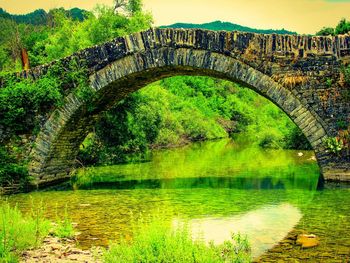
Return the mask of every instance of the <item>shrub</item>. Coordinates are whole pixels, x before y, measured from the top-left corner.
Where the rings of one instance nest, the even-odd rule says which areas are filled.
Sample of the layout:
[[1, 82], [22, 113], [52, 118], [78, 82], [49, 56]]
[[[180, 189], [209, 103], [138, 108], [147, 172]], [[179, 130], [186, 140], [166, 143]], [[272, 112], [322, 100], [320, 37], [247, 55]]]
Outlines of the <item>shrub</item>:
[[340, 153], [343, 149], [344, 145], [343, 146], [343, 141], [336, 137], [329, 137], [325, 139], [324, 138], [324, 143], [326, 148], [332, 153], [339, 155]]
[[267, 148], [278, 149], [282, 148], [281, 141], [282, 139], [278, 133], [271, 130], [267, 132], [262, 134], [262, 136], [259, 141], [259, 146], [263, 148]]
[[19, 184], [21, 188], [28, 184], [29, 180], [30, 182], [30, 177], [27, 169], [25, 165], [19, 164], [17, 164], [15, 158], [9, 154], [8, 150], [3, 146], [0, 146], [0, 186], [10, 186], [14, 184]]
[[48, 235], [50, 227], [50, 222], [43, 218], [43, 210], [39, 207], [33, 210], [31, 216], [25, 216], [19, 211], [17, 207], [12, 207], [5, 201], [0, 208], [1, 215], [0, 218], [0, 262], [17, 262], [20, 253], [28, 249], [36, 247], [42, 243], [44, 237]]
[[335, 32], [334, 28], [329, 27], [325, 27], [323, 28], [319, 31], [316, 34], [316, 35], [321, 36], [329, 36], [329, 35], [333, 36], [335, 33]]
[[118, 262], [122, 263], [131, 262], [175, 262], [173, 263], [209, 262], [213, 263], [218, 262], [242, 262], [240, 263], [250, 262], [250, 248], [246, 238], [239, 235], [233, 235], [231, 241], [226, 241], [220, 245], [214, 245], [211, 241], [208, 246], [204, 241], [192, 240], [189, 229], [186, 225], [178, 227], [176, 230], [171, 230], [160, 219], [152, 221], [149, 225], [143, 225], [142, 227], [134, 237], [132, 242], [130, 243], [124, 239], [118, 244], [114, 244], [110, 246], [109, 250], [104, 253], [104, 262]]
[[345, 34], [349, 32], [350, 32], [350, 22], [343, 18], [343, 20], [342, 18], [336, 27], [335, 30], [335, 34]]
[[6, 127], [10, 130], [12, 134], [27, 132], [31, 131], [39, 121], [38, 116], [46, 113], [50, 109], [62, 101], [62, 96], [59, 83], [55, 78], [47, 76], [35, 81], [28, 79], [18, 82], [9, 80], [4, 88], [0, 89], [0, 126]]
[[[58, 215], [55, 216], [57, 217], [56, 224], [54, 231], [55, 236], [59, 237], [60, 238], [73, 238], [75, 234], [74, 228], [72, 224], [72, 222], [68, 215], [67, 208], [67, 206], [66, 206], [64, 211], [64, 215], [62, 220]], [[57, 213], [57, 209], [56, 212]]]

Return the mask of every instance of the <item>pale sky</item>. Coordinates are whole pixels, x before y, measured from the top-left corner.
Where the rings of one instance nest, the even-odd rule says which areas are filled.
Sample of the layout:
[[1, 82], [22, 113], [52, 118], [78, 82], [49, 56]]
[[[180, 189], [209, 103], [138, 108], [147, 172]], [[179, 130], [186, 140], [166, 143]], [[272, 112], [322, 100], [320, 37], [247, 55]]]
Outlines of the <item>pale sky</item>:
[[[152, 13], [155, 21], [155, 26], [171, 24], [177, 22], [202, 23], [217, 20], [225, 21], [256, 28], [267, 29], [279, 29], [283, 28], [300, 33], [313, 34], [324, 26], [329, 26], [334, 27], [341, 18], [345, 18], [350, 19], [350, 0], [143, 0], [144, 8]], [[67, 8], [78, 7], [85, 9], [90, 10], [97, 4], [103, 4], [112, 5], [113, 0], [0, 0], [0, 6], [9, 12], [19, 14], [27, 13], [39, 8], [47, 10], [57, 7], [63, 7]]]

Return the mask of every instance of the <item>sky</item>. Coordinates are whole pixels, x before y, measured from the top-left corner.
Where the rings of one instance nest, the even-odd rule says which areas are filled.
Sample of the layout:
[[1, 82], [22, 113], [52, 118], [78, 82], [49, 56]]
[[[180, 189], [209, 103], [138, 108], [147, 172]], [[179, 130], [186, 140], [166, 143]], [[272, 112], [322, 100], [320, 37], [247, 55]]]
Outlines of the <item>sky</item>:
[[[350, 21], [350, 0], [143, 0], [144, 5], [144, 9], [149, 11], [153, 14], [155, 26], [163, 25], [167, 25], [178, 22], [201, 23], [219, 20], [256, 28], [265, 29], [279, 29], [283, 28], [303, 34], [313, 34], [320, 29], [325, 26], [335, 27], [341, 18], [346, 18]], [[90, 10], [97, 4], [103, 4], [112, 5], [113, 0], [0, 0], [0, 6], [10, 13], [19, 14], [27, 13], [39, 8], [47, 10], [57, 7], [63, 7], [68, 8], [77, 7]]]

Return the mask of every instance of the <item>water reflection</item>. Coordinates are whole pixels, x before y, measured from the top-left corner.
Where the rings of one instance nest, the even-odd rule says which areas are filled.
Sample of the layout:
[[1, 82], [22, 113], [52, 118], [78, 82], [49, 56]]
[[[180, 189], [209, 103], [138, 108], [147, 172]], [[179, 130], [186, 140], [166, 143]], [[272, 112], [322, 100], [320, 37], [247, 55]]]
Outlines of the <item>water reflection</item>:
[[[189, 220], [189, 225], [191, 229], [193, 238], [201, 239], [207, 242], [214, 241], [215, 244], [220, 244], [230, 239], [231, 233], [240, 233], [247, 236], [248, 240], [252, 247], [252, 256], [256, 257], [262, 254], [270, 248], [271, 248], [286, 236], [300, 220], [302, 216], [301, 211], [292, 205], [287, 203], [282, 204], [267, 206], [244, 213], [228, 217], [199, 218]], [[181, 221], [175, 219], [174, 226], [178, 225]]]
[[247, 190], [254, 189], [266, 190], [277, 189], [289, 189], [292, 185], [294, 189], [306, 189], [313, 190], [315, 187], [315, 182], [311, 181], [306, 182], [293, 174], [288, 177], [283, 177], [281, 173], [281, 178], [277, 179], [269, 176], [258, 178], [230, 177], [210, 177], [188, 178], [149, 179], [137, 180], [123, 180], [112, 182], [96, 182], [92, 181], [79, 185], [79, 189], [117, 189], [121, 190], [130, 189], [181, 189], [204, 188], [211, 188], [216, 189], [220, 188], [239, 189], [243, 189]]
[[130, 189], [179, 188], [198, 187], [250, 189], [292, 189], [296, 188], [314, 190], [317, 186], [317, 179], [319, 175], [319, 170], [317, 164], [313, 159], [313, 153], [309, 151], [304, 151], [302, 156], [298, 156], [298, 151], [286, 150], [266, 150], [259, 148], [249, 147], [249, 143], [224, 139], [225, 140], [200, 143], [177, 149], [155, 151], [151, 161], [146, 163], [117, 165], [117, 166], [98, 167], [90, 169], [80, 170], [72, 182], [75, 189]]
[[92, 168], [79, 171], [78, 175], [72, 180], [73, 190], [39, 192], [28, 194], [22, 194], [10, 197], [10, 203], [17, 204], [22, 211], [29, 212], [33, 204], [43, 203], [46, 207], [46, 216], [54, 221], [58, 212], [63, 211], [67, 207], [73, 222], [77, 223], [77, 230], [82, 233], [78, 238], [80, 246], [85, 249], [95, 246], [107, 246], [110, 241], [118, 242], [121, 237], [132, 238], [135, 230], [135, 223], [142, 216], [150, 216], [161, 213], [164, 218], [164, 223], [170, 224], [174, 219], [188, 221], [195, 225], [204, 224], [204, 228], [227, 239], [232, 231], [246, 233], [253, 244], [253, 253], [258, 254], [282, 238], [300, 218], [299, 208], [312, 202], [316, 192], [319, 170], [316, 162], [312, 160], [313, 152], [305, 152], [301, 158], [296, 151], [268, 150], [249, 148], [247, 143], [243, 144], [227, 140], [195, 144], [178, 149], [166, 150], [154, 152], [151, 162], [145, 163]]

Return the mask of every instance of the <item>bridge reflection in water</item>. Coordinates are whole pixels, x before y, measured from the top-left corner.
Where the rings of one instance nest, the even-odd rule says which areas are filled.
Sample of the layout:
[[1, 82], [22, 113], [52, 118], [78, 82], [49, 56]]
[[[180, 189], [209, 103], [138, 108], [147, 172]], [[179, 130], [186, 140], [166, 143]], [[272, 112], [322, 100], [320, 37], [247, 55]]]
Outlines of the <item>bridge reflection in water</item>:
[[[231, 239], [231, 233], [235, 234], [239, 233], [244, 236], [247, 236], [248, 241], [251, 246], [252, 257], [255, 258], [261, 255], [280, 241], [288, 234], [299, 221], [301, 219], [302, 215], [301, 211], [294, 206], [287, 203], [280, 204], [264, 206], [264, 207], [229, 217], [219, 217], [197, 218], [189, 220], [188, 224], [189, 224], [193, 238], [209, 242], [213, 241], [216, 244], [221, 244], [225, 241]], [[174, 220], [173, 222], [174, 228], [184, 223], [180, 220]]]

